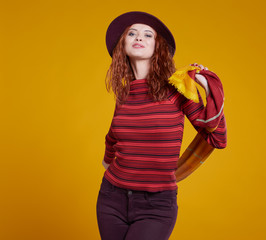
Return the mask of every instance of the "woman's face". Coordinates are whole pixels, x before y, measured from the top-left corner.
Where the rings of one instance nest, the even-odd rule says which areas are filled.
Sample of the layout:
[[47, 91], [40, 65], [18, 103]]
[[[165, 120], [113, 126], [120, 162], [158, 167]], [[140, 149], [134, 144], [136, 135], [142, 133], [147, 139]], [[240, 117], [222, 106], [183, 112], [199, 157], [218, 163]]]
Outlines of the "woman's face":
[[150, 59], [152, 56], [154, 52], [155, 44], [156, 33], [154, 29], [147, 25], [143, 24], [133, 24], [129, 29], [126, 35], [125, 40], [125, 51], [130, 60], [139, 60]]

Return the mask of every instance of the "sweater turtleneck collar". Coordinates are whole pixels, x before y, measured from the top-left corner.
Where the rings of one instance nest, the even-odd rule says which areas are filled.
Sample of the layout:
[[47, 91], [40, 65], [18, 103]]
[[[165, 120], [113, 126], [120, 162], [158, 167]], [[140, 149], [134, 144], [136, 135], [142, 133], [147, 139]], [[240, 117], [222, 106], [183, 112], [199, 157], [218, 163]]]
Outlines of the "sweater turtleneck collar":
[[147, 79], [134, 79], [136, 80], [132, 80], [130, 83], [130, 92], [147, 92], [148, 90], [148, 84]]
[[135, 79], [130, 82], [130, 85], [134, 84], [143, 83], [147, 83], [147, 79], [145, 78], [143, 79]]

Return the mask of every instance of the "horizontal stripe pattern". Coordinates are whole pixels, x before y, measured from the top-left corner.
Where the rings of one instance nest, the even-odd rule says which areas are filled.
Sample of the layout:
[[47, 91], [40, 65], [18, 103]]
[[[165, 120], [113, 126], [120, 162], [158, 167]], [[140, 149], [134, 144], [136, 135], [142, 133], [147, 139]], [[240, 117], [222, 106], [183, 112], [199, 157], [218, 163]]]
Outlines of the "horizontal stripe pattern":
[[[131, 81], [130, 92], [126, 102], [122, 105], [116, 107], [110, 129], [105, 139], [106, 148], [105, 152], [104, 161], [110, 164], [109, 168], [105, 172], [105, 176], [110, 182], [119, 187], [135, 190], [151, 191], [151, 192], [177, 189], [174, 172], [175, 173], [183, 136], [184, 122], [184, 117], [185, 113], [191, 120], [196, 119], [197, 113], [205, 106], [202, 104], [198, 105], [194, 105], [186, 101], [184, 97], [169, 85], [169, 94], [167, 100], [159, 102], [154, 102], [148, 93], [148, 85], [145, 79]], [[217, 133], [211, 133], [212, 137], [205, 133], [205, 139], [209, 139], [209, 141], [218, 146], [219, 135], [223, 132], [218, 128]], [[197, 131], [202, 131], [202, 129], [197, 129]]]

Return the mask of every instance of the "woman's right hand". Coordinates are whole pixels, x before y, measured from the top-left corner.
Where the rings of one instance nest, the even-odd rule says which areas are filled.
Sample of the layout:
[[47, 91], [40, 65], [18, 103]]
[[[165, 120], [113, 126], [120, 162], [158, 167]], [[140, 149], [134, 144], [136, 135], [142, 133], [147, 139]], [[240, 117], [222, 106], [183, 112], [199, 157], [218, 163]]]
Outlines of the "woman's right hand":
[[[195, 80], [200, 86], [204, 88], [206, 93], [206, 97], [208, 97], [210, 91], [209, 88], [207, 79], [202, 75], [200, 73], [196, 73], [195, 76]], [[196, 63], [192, 64], [189, 65], [199, 67], [202, 69], [200, 70], [208, 70], [208, 68], [203, 66], [204, 65], [199, 65]]]

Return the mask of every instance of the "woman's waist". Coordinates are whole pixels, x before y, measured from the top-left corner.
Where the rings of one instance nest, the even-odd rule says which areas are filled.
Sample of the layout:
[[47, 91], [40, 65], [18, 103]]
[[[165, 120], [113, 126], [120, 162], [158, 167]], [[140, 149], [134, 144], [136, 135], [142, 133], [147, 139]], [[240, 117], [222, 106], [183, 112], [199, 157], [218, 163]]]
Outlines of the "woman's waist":
[[118, 191], [122, 193], [127, 193], [128, 191], [132, 191], [135, 195], [142, 194], [146, 192], [151, 193], [162, 192], [163, 195], [168, 196], [176, 195], [177, 191], [177, 187], [176, 182], [175, 180], [165, 182], [157, 181], [141, 181], [139, 182], [137, 178], [132, 181], [128, 179], [123, 179], [119, 178], [118, 179], [116, 175], [113, 175], [114, 173], [107, 169], [107, 170], [104, 175], [103, 182], [106, 185], [108, 185], [110, 189]]

